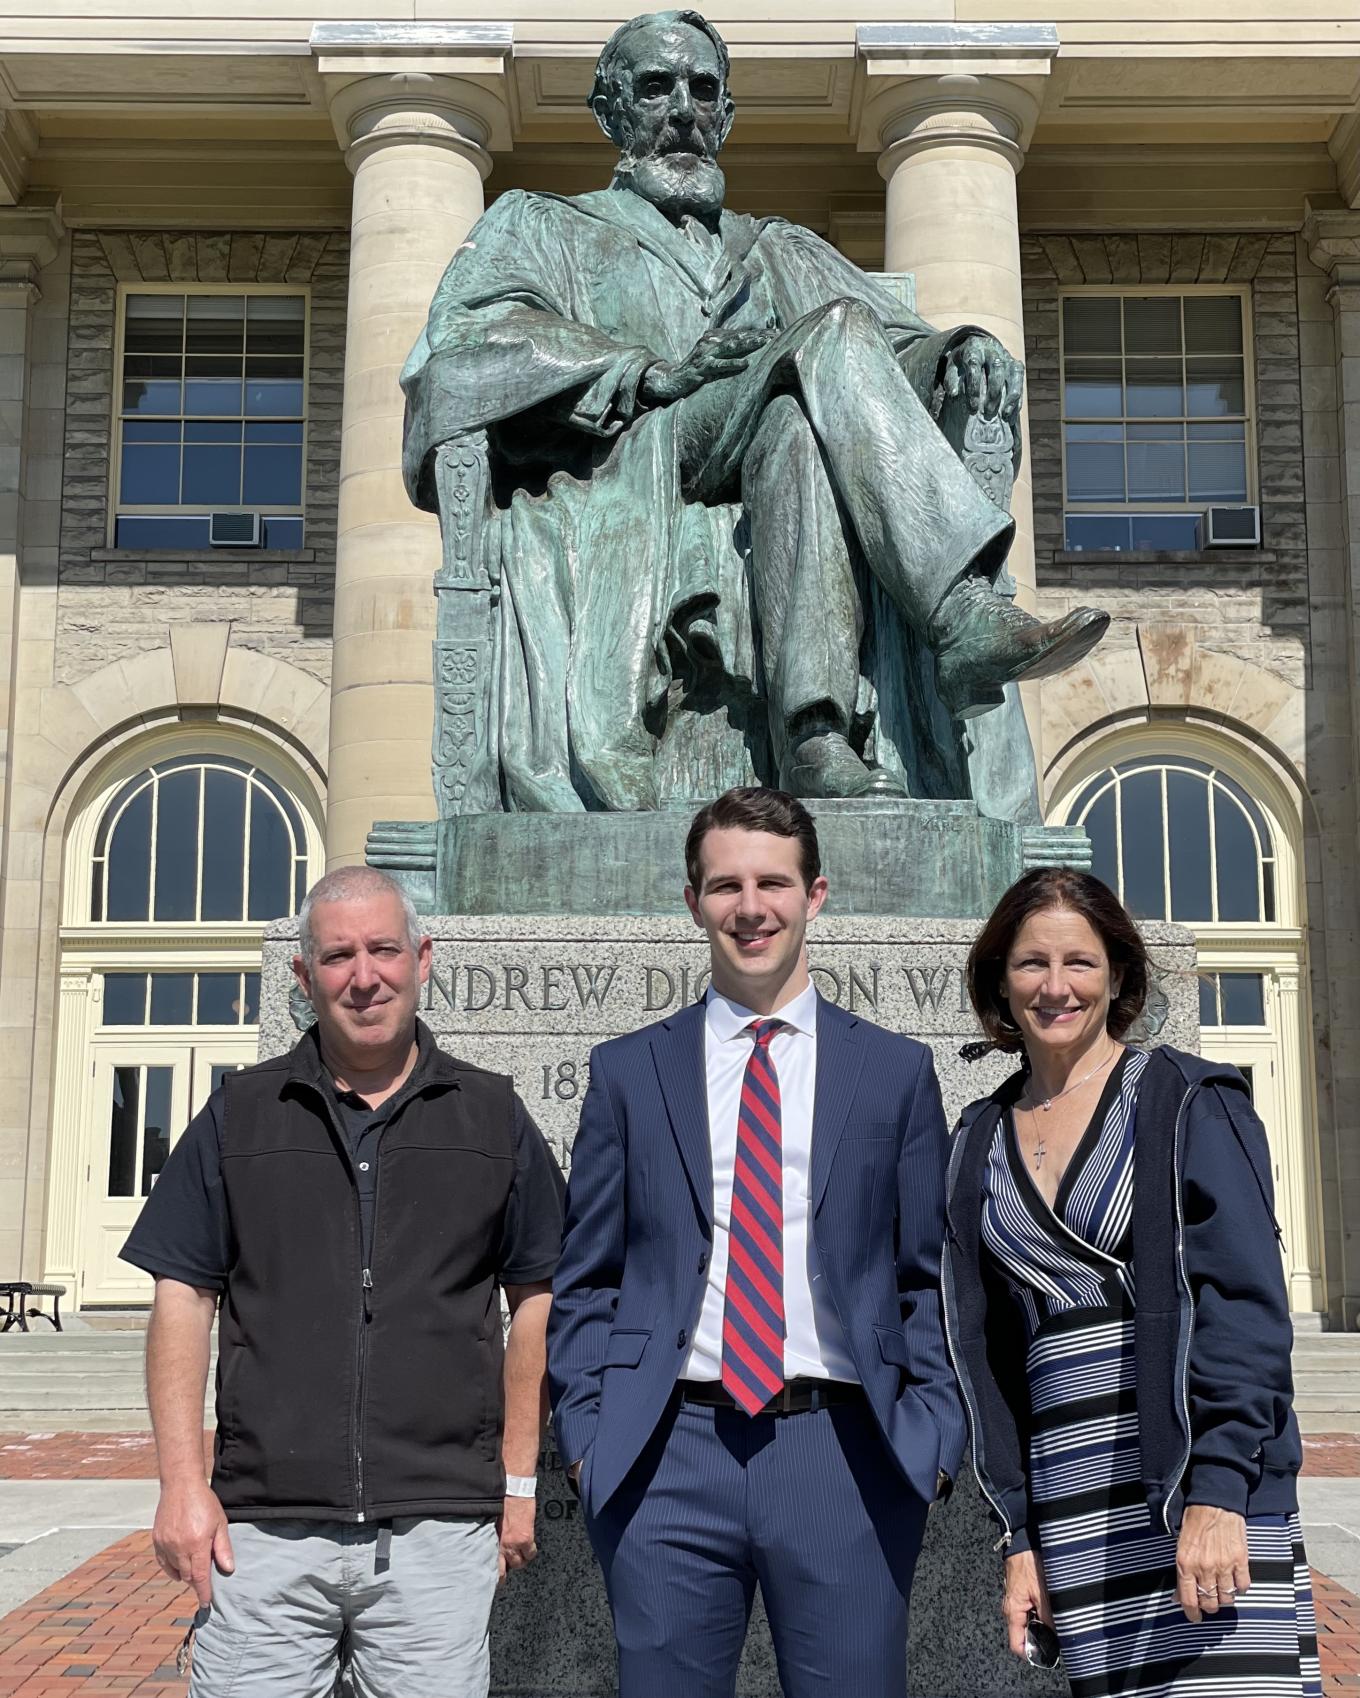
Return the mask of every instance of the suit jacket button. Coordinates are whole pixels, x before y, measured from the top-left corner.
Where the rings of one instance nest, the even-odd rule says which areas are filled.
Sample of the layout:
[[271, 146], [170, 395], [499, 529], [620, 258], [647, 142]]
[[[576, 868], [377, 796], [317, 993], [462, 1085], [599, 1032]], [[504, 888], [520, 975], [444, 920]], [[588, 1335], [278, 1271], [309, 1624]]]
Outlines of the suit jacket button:
[[700, 1256], [697, 1266], [698, 1272], [702, 1274], [705, 1272], [708, 1264], [708, 1257], [706, 1253]]
[[677, 1348], [684, 1349], [687, 1343], [687, 1332], [682, 1329], [679, 1333], [677, 1339]]

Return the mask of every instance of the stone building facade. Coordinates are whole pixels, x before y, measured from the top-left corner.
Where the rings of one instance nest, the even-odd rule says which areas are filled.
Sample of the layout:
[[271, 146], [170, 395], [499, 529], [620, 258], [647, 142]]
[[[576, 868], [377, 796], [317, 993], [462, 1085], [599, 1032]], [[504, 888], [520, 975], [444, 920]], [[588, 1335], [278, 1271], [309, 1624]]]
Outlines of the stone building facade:
[[[444, 265], [490, 198], [511, 187], [573, 192], [605, 182], [610, 158], [582, 105], [595, 53], [626, 9], [589, 16], [557, 0], [534, 12], [375, 3], [315, 17], [271, 0], [196, 0], [172, 21], [125, 26], [94, 0], [18, 3], [0, 24], [0, 1274], [62, 1279], [89, 1308], [146, 1302], [115, 1248], [179, 1128], [219, 1075], [252, 1055], [261, 929], [326, 863], [357, 859], [373, 820], [427, 817], [435, 522], [409, 508], [398, 477], [402, 408], [396, 378]], [[1039, 16], [981, 0], [801, 0], [774, 18], [734, 4], [708, 8], [730, 43], [739, 118], [726, 156], [730, 205], [807, 222], [866, 268], [911, 272], [924, 317], [984, 323], [1028, 362], [1027, 460], [1016, 493], [1020, 597], [1045, 612], [1092, 600], [1114, 613], [1112, 632], [1087, 663], [1027, 697], [1049, 818], [1086, 822], [1100, 868], [1147, 917], [1185, 920], [1199, 939], [1204, 1047], [1248, 1069], [1271, 1134], [1295, 1312], [1350, 1327], [1360, 1311], [1360, 799], [1360, 92], [1360, 22], [1348, 0], [1242, 0], [1230, 19], [1207, 0], [1104, 11], [1062, 2]], [[250, 546], [211, 513], [260, 523]]]

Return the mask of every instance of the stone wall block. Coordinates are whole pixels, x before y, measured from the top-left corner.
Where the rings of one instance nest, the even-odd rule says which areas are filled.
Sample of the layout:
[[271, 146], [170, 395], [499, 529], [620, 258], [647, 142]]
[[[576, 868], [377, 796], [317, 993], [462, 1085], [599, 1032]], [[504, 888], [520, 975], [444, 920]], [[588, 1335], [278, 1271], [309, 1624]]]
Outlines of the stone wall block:
[[198, 279], [202, 282], [225, 282], [229, 280], [230, 257], [232, 237], [228, 234], [200, 234], [196, 239]]
[[1191, 702], [1194, 652], [1197, 632], [1195, 626], [1167, 623], [1139, 624], [1138, 639], [1146, 683], [1148, 700], [1155, 705], [1186, 706]]
[[264, 243], [263, 233], [238, 232], [232, 235], [228, 267], [228, 276], [230, 281], [253, 282], [257, 280]]

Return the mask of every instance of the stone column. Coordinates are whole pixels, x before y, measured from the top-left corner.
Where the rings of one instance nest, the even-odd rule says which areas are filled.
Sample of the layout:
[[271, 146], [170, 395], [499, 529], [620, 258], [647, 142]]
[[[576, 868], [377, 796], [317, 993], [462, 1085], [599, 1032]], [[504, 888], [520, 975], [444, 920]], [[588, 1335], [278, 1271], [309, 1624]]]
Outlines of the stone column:
[[[1360, 1317], [1360, 1065], [1346, 1036], [1355, 1030], [1360, 1010], [1360, 969], [1348, 944], [1357, 920], [1354, 859], [1360, 838], [1360, 209], [1309, 208], [1301, 236], [1310, 261], [1325, 275], [1325, 298], [1332, 311], [1332, 338], [1321, 342], [1312, 370], [1305, 373], [1305, 397], [1317, 395], [1312, 431], [1329, 452], [1325, 485], [1309, 501], [1310, 594], [1317, 598], [1313, 648], [1319, 660], [1328, 647], [1336, 652], [1327, 674], [1338, 681], [1337, 696], [1349, 702], [1309, 701], [1309, 781], [1331, 785], [1323, 808], [1333, 803], [1343, 814], [1333, 842], [1323, 839], [1321, 865], [1330, 896], [1327, 957], [1328, 1018], [1335, 1040], [1328, 1055], [1335, 1143], [1335, 1207], [1328, 1206], [1327, 1277], [1329, 1298], [1343, 1325], [1355, 1327]], [[1340, 770], [1313, 777], [1317, 754], [1332, 736], [1337, 740]], [[1329, 361], [1335, 381], [1325, 382]], [[1330, 595], [1320, 596], [1323, 581]]]
[[362, 862], [366, 836], [375, 819], [430, 819], [435, 814], [431, 775], [433, 580], [439, 561], [438, 521], [411, 506], [400, 478], [403, 401], [398, 375], [423, 326], [432, 295], [447, 264], [482, 212], [492, 146], [509, 147], [508, 26], [328, 25], [315, 29], [312, 44], [327, 84], [332, 116], [354, 179], [338, 524], [327, 819], [327, 865]]
[[[862, 78], [860, 149], [876, 150], [886, 186], [885, 270], [914, 273], [918, 313], [939, 328], [970, 321], [995, 334], [1016, 358], [1025, 358], [1016, 179], [1036, 122], [1057, 36], [1051, 25], [863, 25], [857, 34]], [[1015, 485], [1012, 508], [1018, 527], [1009, 562], [1023, 606], [1034, 606], [1034, 550], [1031, 484], [1026, 457]]]

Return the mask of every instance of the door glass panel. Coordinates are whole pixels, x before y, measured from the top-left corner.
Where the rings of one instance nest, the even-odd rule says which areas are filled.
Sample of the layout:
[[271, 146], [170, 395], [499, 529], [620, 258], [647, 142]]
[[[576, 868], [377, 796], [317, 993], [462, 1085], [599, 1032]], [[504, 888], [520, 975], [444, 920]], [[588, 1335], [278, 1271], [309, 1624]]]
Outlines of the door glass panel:
[[1201, 1027], [1216, 1027], [1219, 1023], [1216, 975], [1208, 974], [1201, 974], [1198, 981], [1199, 997], [1199, 1018]]
[[258, 1024], [260, 996], [260, 973], [247, 973], [245, 977], [245, 997], [244, 1024], [251, 1025]]
[[192, 1021], [193, 974], [154, 973], [152, 977], [150, 1008], [150, 1025], [189, 1025]]
[[140, 1195], [148, 1195], [168, 1156], [170, 1147], [173, 1068], [169, 1066], [148, 1066], [145, 1070], [145, 1126]]
[[108, 1179], [108, 1193], [110, 1197], [134, 1195], [134, 1181], [136, 1176], [140, 1118], [140, 1069], [134, 1066], [113, 1068]]
[[1237, 1063], [1237, 1068], [1243, 1077], [1247, 1086], [1249, 1096], [1254, 1103], [1255, 1098], [1254, 1079], [1254, 1065], [1244, 1063]]
[[143, 1025], [146, 1021], [147, 973], [109, 973], [104, 976], [103, 1025]]
[[238, 1025], [240, 1020], [241, 974], [204, 973], [199, 975], [197, 1024], [202, 1025]]
[[1265, 1026], [1264, 976], [1260, 974], [1226, 972], [1219, 975], [1223, 1012], [1223, 1025]]

